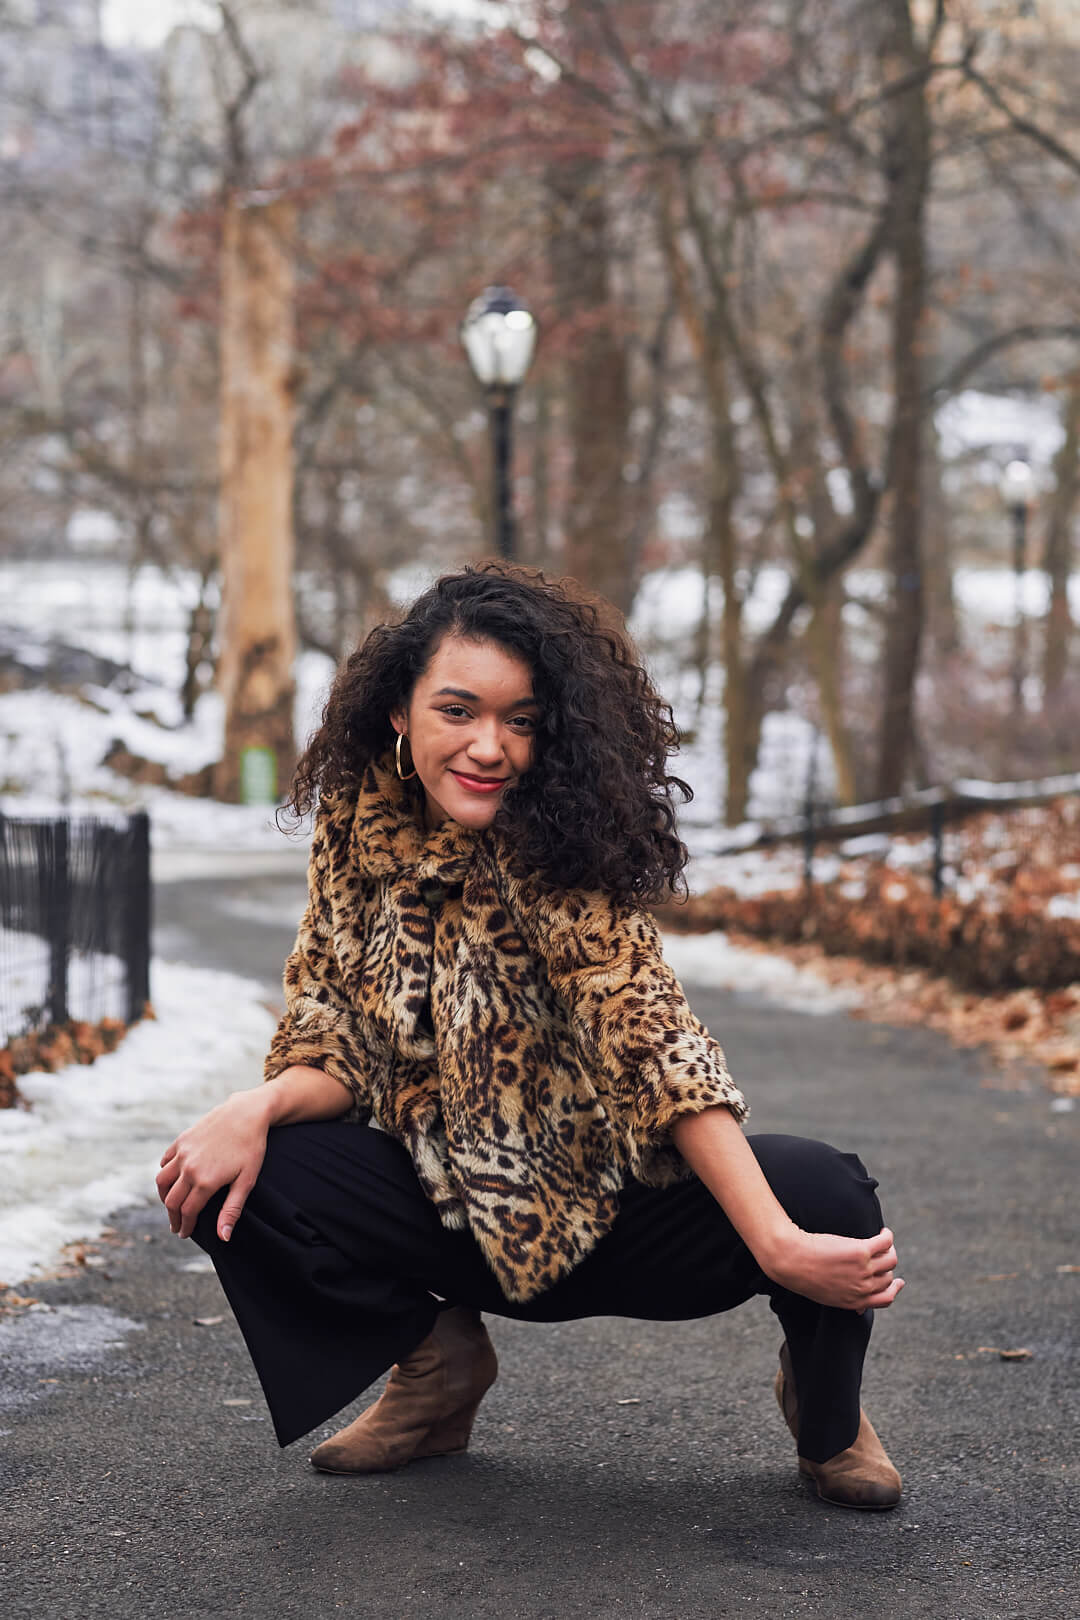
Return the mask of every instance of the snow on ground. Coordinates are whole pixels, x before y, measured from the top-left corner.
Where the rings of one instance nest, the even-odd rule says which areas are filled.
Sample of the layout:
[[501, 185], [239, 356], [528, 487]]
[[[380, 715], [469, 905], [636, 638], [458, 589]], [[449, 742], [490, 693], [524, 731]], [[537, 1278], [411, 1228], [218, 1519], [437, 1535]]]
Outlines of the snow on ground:
[[[273, 850], [288, 847], [275, 822], [273, 806], [224, 804], [126, 780], [100, 763], [113, 740], [118, 738], [132, 753], [164, 764], [178, 774], [194, 771], [221, 756], [224, 723], [219, 699], [213, 692], [201, 698], [191, 725], [171, 730], [141, 718], [117, 694], [96, 689], [87, 694], [98, 707], [92, 707], [73, 696], [41, 689], [0, 694], [0, 812], [20, 816], [49, 815], [60, 810], [91, 815], [107, 807], [130, 811], [143, 808], [151, 814], [153, 849]], [[330, 672], [329, 662], [314, 654], [300, 660], [296, 734], [308, 736], [325, 696]]]
[[[97, 1018], [99, 1006], [115, 1003], [118, 1015], [124, 1004], [123, 995], [126, 982], [126, 966], [117, 956], [73, 951], [68, 960], [67, 998], [70, 1018], [77, 1019]], [[12, 1009], [28, 1006], [41, 998], [43, 986], [49, 983], [49, 944], [38, 936], [0, 926], [0, 977], [5, 987], [6, 1004]], [[11, 1033], [0, 1019], [0, 1044]]]
[[[696, 669], [685, 667], [702, 610], [702, 577], [694, 567], [657, 570], [642, 581], [629, 626], [657, 689], [671, 705], [684, 741], [670, 768], [693, 788], [694, 800], [681, 812], [682, 833], [694, 855], [709, 847], [722, 823], [725, 791], [723, 689], [723, 669], [715, 662], [710, 669], [703, 703]], [[793, 711], [773, 711], [765, 716], [757, 766], [750, 779], [750, 816], [761, 821], [793, 813], [803, 801], [811, 752], [815, 750], [818, 793], [827, 797], [833, 786], [831, 754], [820, 742], [818, 730], [810, 721]], [[770, 622], [786, 590], [788, 575], [778, 567], [760, 568], [745, 609], [747, 625], [758, 631]], [[715, 624], [722, 613], [722, 591], [714, 581], [710, 609]], [[724, 829], [724, 843], [730, 842], [731, 829]]]
[[286, 844], [274, 821], [274, 807], [225, 804], [128, 781], [100, 763], [112, 740], [117, 737], [134, 753], [164, 763], [181, 773], [197, 769], [220, 756], [222, 731], [216, 696], [202, 698], [193, 726], [174, 734], [117, 709], [103, 715], [72, 696], [41, 689], [0, 694], [0, 812], [17, 816], [46, 816], [59, 812], [92, 815], [106, 810], [148, 810], [152, 820], [152, 848], [276, 849]]
[[37, 1073], [19, 1077], [19, 1089], [32, 1107], [0, 1111], [0, 1283], [12, 1285], [56, 1264], [66, 1243], [94, 1238], [111, 1212], [155, 1196], [154, 1179], [162, 1151], [182, 1128], [237, 1088], [258, 1083], [275, 1021], [257, 985], [230, 975], [160, 962], [154, 964], [154, 1003], [158, 1018], [135, 1026], [118, 1049], [88, 1066], [75, 1065], [54, 1074]]
[[663, 937], [664, 956], [683, 986], [728, 990], [762, 999], [776, 1005], [807, 1014], [822, 1015], [849, 1010], [860, 1005], [862, 998], [857, 990], [832, 986], [810, 970], [800, 967], [781, 956], [749, 950], [732, 945], [722, 931], [687, 936], [667, 933]]
[[[946, 825], [942, 874], [945, 889], [964, 905], [977, 900], [985, 911], [999, 910], [1019, 897], [1026, 905], [1043, 906], [1049, 918], [1080, 918], [1080, 810], [1074, 793], [1063, 788], [1061, 800], [999, 812], [987, 810]], [[931, 890], [934, 850], [932, 838], [916, 834], [860, 835], [816, 850], [811, 873], [815, 884], [836, 884], [844, 898], [859, 899], [884, 870], [897, 876], [882, 892], [882, 898], [898, 900]], [[797, 843], [758, 849], [737, 849], [725, 855], [701, 853], [687, 870], [692, 894], [701, 894], [716, 886], [730, 889], [744, 898], [799, 889], [805, 882], [804, 851]]]
[[[745, 850], [729, 855], [700, 854], [692, 862], [688, 872], [692, 894], [706, 893], [712, 887], [724, 886], [748, 897], [800, 886], [805, 875], [803, 850], [798, 845], [781, 845], [774, 848]], [[834, 881], [842, 864], [837, 854], [826, 852], [816, 854], [813, 863], [813, 881], [821, 883]]]
[[1028, 460], [1037, 474], [1049, 468], [1064, 436], [1059, 407], [1048, 397], [1026, 397], [992, 394], [969, 388], [951, 397], [936, 413], [936, 422], [941, 438], [941, 451], [946, 462], [964, 456], [969, 462], [973, 456], [985, 452], [975, 467], [965, 467], [968, 478], [975, 472], [983, 481], [996, 484], [1005, 460], [1020, 456]]

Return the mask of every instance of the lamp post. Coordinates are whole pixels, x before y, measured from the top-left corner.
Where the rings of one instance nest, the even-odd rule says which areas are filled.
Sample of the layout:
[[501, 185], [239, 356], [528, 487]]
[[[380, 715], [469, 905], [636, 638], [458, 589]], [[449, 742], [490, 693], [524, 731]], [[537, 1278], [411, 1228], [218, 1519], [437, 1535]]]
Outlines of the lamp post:
[[1022, 454], [1007, 463], [1001, 475], [999, 486], [1001, 496], [1012, 522], [1014, 589], [1014, 613], [1012, 672], [1013, 714], [1019, 716], [1024, 709], [1023, 685], [1027, 659], [1027, 624], [1023, 600], [1023, 575], [1025, 570], [1028, 515], [1034, 496], [1034, 475], [1030, 464]]
[[515, 551], [515, 527], [510, 483], [512, 413], [515, 395], [528, 370], [535, 348], [538, 330], [533, 315], [507, 286], [489, 286], [469, 307], [459, 332], [472, 370], [487, 395], [493, 452], [495, 533], [496, 554], [511, 560]]

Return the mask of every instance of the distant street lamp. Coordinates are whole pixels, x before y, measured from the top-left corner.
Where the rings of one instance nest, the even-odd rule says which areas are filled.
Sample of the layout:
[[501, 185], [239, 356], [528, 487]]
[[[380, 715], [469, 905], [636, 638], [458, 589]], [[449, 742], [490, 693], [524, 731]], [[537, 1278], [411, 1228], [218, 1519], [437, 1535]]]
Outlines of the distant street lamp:
[[1014, 716], [1023, 713], [1023, 684], [1027, 661], [1027, 623], [1023, 600], [1023, 576], [1026, 564], [1026, 547], [1028, 516], [1035, 495], [1034, 476], [1031, 466], [1023, 456], [1017, 456], [1006, 464], [999, 482], [1001, 498], [1012, 520], [1013, 539], [1014, 606], [1012, 677]]
[[469, 307], [459, 332], [472, 370], [487, 395], [494, 461], [494, 505], [496, 554], [509, 560], [515, 551], [515, 529], [510, 481], [512, 412], [516, 391], [523, 381], [532, 359], [537, 339], [536, 321], [528, 309], [507, 286], [489, 286]]

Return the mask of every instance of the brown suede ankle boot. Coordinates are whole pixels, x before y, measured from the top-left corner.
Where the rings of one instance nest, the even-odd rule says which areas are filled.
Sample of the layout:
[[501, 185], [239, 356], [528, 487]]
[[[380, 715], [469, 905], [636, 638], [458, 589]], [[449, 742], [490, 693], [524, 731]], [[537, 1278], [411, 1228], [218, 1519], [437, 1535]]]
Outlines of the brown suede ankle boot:
[[[882, 1510], [895, 1507], [900, 1500], [901, 1480], [865, 1413], [860, 1409], [860, 1428], [853, 1444], [821, 1464], [802, 1457], [798, 1458], [800, 1472], [815, 1481], [819, 1498], [836, 1505], [867, 1510]], [[789, 1348], [786, 1342], [780, 1348], [780, 1367], [775, 1382], [776, 1397], [791, 1433], [798, 1442], [799, 1413]]]
[[460, 1306], [440, 1312], [432, 1333], [402, 1362], [394, 1366], [381, 1397], [341, 1432], [319, 1445], [309, 1457], [315, 1468], [332, 1473], [366, 1473], [392, 1470], [418, 1458], [450, 1454], [466, 1450], [477, 1407], [497, 1376], [497, 1357], [479, 1312]]

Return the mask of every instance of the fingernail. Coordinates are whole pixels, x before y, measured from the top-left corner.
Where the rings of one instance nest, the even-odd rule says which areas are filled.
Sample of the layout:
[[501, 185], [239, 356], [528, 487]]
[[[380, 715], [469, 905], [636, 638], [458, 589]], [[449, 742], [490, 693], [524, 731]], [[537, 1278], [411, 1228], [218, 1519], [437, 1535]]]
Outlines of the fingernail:
[[231, 1225], [227, 1225], [222, 1228], [222, 1239], [227, 1242], [231, 1237], [233, 1229]]

